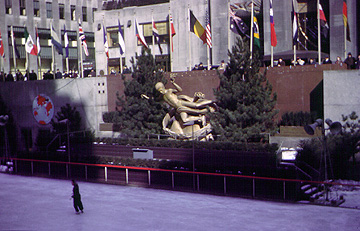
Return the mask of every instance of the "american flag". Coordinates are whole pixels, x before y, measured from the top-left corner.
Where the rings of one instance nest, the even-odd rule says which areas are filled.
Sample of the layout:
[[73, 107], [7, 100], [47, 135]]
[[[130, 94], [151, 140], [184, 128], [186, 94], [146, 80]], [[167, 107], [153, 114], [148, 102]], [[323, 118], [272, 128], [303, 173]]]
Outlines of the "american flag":
[[85, 55], [88, 56], [89, 56], [89, 51], [88, 53], [87, 45], [84, 32], [83, 31], [80, 20], [79, 18], [79, 38], [84, 49]]
[[209, 48], [212, 48], [212, 43], [211, 32], [210, 23], [208, 11], [206, 11], [206, 41]]

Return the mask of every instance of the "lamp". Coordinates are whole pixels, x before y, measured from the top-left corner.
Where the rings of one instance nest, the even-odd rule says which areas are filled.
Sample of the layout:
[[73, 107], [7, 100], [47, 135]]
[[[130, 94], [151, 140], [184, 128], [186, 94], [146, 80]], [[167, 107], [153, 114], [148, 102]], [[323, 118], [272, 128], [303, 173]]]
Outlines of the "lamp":
[[305, 125], [304, 128], [305, 132], [310, 135], [314, 135], [316, 127], [319, 127], [317, 126], [321, 127], [323, 123], [323, 120], [321, 119], [317, 119], [313, 124], [309, 125]]

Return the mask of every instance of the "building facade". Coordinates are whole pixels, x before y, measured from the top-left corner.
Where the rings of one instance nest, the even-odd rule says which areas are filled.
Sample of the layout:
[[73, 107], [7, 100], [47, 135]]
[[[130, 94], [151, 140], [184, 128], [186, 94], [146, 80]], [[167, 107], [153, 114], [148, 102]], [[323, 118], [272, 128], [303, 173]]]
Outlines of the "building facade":
[[[142, 45], [136, 37], [135, 24], [135, 18], [139, 25], [139, 32], [143, 33], [148, 44], [158, 63], [164, 66], [165, 70], [182, 71], [191, 70], [195, 64], [202, 62], [205, 66], [210, 58], [209, 63], [215, 66], [220, 64], [221, 60], [228, 60], [227, 53], [233, 46], [238, 35], [230, 31], [229, 14], [230, 6], [244, 21], [250, 28], [251, 0], [208, 0], [194, 1], [188, 0], [148, 1], [140, 6], [119, 0], [117, 1], [104, 1], [103, 10], [95, 12], [94, 26], [96, 54], [97, 74], [101, 71], [106, 74], [112, 69], [118, 70], [120, 66], [120, 51], [117, 42], [117, 28], [119, 19], [124, 35], [126, 51], [122, 58], [123, 65], [131, 66], [130, 60], [140, 54]], [[346, 41], [344, 36], [343, 10], [343, 1], [336, 0], [320, 1], [326, 17], [329, 28], [326, 36], [321, 35], [321, 60], [328, 56], [335, 61], [338, 55], [344, 60], [348, 52], [352, 52], [355, 57], [359, 52], [359, 31], [357, 27], [360, 19], [357, 10], [360, 6], [360, 2], [353, 0], [347, 0], [347, 11], [351, 41]], [[299, 43], [296, 45], [297, 55], [304, 59], [313, 58], [318, 59], [317, 22], [317, 0], [297, 0], [296, 8], [298, 24]], [[284, 56], [288, 60], [294, 57], [293, 46], [293, 0], [273, 0], [273, 7], [275, 27], [278, 42], [274, 50], [274, 59]], [[261, 46], [260, 51], [264, 58], [265, 64], [269, 65], [271, 47], [270, 18], [270, 7], [269, 0], [254, 0], [254, 15], [258, 18]], [[212, 48], [208, 51], [206, 46], [195, 34], [190, 32], [189, 25], [189, 10], [191, 10], [199, 22], [205, 27], [207, 14], [209, 15], [212, 35]], [[152, 45], [152, 29], [151, 24], [153, 18], [156, 23], [160, 36], [163, 53], [161, 54], [157, 44]], [[173, 52], [170, 52], [169, 16], [171, 13], [176, 34], [173, 38]], [[105, 54], [104, 46], [103, 25], [106, 29], [109, 43], [109, 60]]]
[[[62, 71], [66, 70], [65, 53], [65, 49], [63, 49], [63, 55], [52, 51], [50, 26], [52, 25], [64, 48], [64, 33], [65, 27], [68, 34], [69, 44], [69, 69], [78, 70], [80, 66], [78, 62], [80, 56], [79, 41], [78, 36], [80, 19], [86, 38], [89, 52], [89, 56], [83, 55], [86, 64], [91, 68], [95, 63], [94, 35], [93, 30], [94, 12], [101, 9], [101, 0], [54, 0], [50, 1], [44, 0], [0, 0], [0, 27], [4, 48], [5, 56], [1, 61], [1, 70], [7, 73], [13, 72], [17, 69], [24, 73], [27, 70], [34, 70], [38, 75], [38, 79], [42, 79], [43, 73], [49, 70], [54, 71], [58, 69]], [[24, 35], [25, 27], [36, 44], [36, 28], [40, 44], [40, 52], [38, 57], [35, 55], [28, 55], [25, 50], [25, 39]], [[13, 30], [16, 46], [19, 53], [19, 57], [14, 58], [11, 34], [12, 29]]]

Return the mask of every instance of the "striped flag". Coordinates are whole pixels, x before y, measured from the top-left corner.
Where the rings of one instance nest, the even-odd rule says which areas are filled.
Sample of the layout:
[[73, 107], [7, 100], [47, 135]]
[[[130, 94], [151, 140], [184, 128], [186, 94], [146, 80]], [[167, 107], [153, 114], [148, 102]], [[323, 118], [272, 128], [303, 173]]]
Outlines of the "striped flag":
[[297, 18], [296, 13], [297, 5], [297, 1], [295, 0], [293, 0], [293, 45], [296, 45], [298, 42], [298, 31]]
[[12, 36], [12, 44], [14, 48], [15, 54], [18, 59], [20, 59], [20, 53], [17, 47], [16, 43], [16, 39], [14, 34], [12, 30], [11, 32], [12, 34], [11, 38]]
[[271, 36], [271, 46], [276, 47], [277, 43], [277, 39], [275, 29], [273, 14], [272, 1], [273, 0], [270, 0], [270, 20]]
[[260, 43], [259, 28], [258, 22], [256, 17], [254, 15], [254, 27], [253, 31], [254, 30], [253, 34], [254, 40], [254, 45], [255, 45], [260, 48], [261, 47]]
[[156, 42], [157, 43], [161, 54], [163, 53], [160, 43], [160, 40], [158, 31], [155, 23], [152, 17], [152, 32]]
[[209, 48], [212, 48], [212, 37], [211, 33], [210, 20], [209, 15], [207, 9], [206, 11], [206, 30], [205, 28], [206, 32], [206, 41]]
[[145, 47], [146, 48], [148, 49], [148, 46], [143, 35], [143, 33], [141, 33], [139, 29], [139, 25], [136, 19], [135, 20], [135, 32], [138, 39]]
[[38, 55], [40, 55], [40, 51], [41, 49], [40, 44], [40, 40], [38, 34], [38, 29], [39, 28], [35, 27], [36, 35], [36, 39], [37, 47]]
[[32, 55], [33, 55], [37, 56], [38, 52], [37, 51], [37, 47], [33, 40], [31, 36], [28, 32], [26, 26], [24, 30], [25, 44], [25, 48], [26, 52]]
[[69, 44], [68, 35], [64, 24], [64, 40], [65, 50], [66, 58], [70, 57], [69, 56]]
[[327, 38], [329, 26], [328, 26], [324, 11], [323, 10], [323, 9], [320, 3], [319, 4], [319, 12], [320, 22], [322, 30], [322, 34], [323, 34], [325, 38]]
[[104, 45], [104, 49], [107, 57], [109, 60], [109, 47], [107, 39], [106, 31], [104, 25], [103, 26], [103, 31]]
[[82, 45], [86, 56], [89, 56], [89, 52], [88, 52], [86, 40], [85, 35], [82, 28], [81, 23], [79, 18], [79, 38], [81, 42], [81, 46]]
[[347, 4], [346, 0], [343, 0], [343, 18], [344, 26], [346, 29], [346, 39], [350, 42], [351, 42], [350, 35], [350, 30], [348, 22], [347, 9]]
[[118, 22], [118, 40], [120, 41], [118, 41], [120, 49], [120, 55], [124, 54], [125, 52], [125, 44], [123, 36], [123, 33], [121, 27], [119, 19]]
[[203, 44], [207, 43], [206, 33], [204, 28], [203, 27], [194, 15], [192, 11], [190, 9], [190, 31], [192, 32], [199, 38], [203, 41]]
[[171, 13], [169, 16], [170, 22], [170, 29], [171, 35], [170, 39], [172, 40], [171, 45], [172, 43], [171, 51], [173, 51], [173, 36], [177, 35], [176, 34], [174, 27], [172, 15], [171, 17]]
[[63, 54], [63, 50], [61, 42], [58, 36], [55, 31], [53, 26], [51, 24], [51, 41], [57, 52], [62, 55]]
[[4, 49], [2, 37], [1, 32], [0, 30], [0, 54], [3, 58], [4, 56]]

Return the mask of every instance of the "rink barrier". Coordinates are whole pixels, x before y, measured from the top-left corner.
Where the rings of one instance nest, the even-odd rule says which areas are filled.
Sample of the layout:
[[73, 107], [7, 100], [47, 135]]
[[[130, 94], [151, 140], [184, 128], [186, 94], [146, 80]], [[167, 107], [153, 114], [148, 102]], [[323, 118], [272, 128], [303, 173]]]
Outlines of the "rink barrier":
[[88, 167], [99, 167], [104, 169], [104, 181], [108, 183], [108, 169], [121, 169], [125, 170], [125, 184], [129, 185], [130, 181], [129, 180], [130, 175], [129, 170], [133, 170], [147, 172], [147, 180], [146, 184], [150, 187], [152, 186], [151, 175], [155, 172], [171, 173], [171, 186], [172, 190], [175, 190], [176, 186], [175, 174], [183, 174], [192, 175], [192, 186], [194, 191], [201, 192], [200, 176], [222, 177], [222, 191], [224, 195], [228, 195], [228, 186], [227, 181], [232, 178], [245, 179], [250, 180], [252, 183], [251, 190], [252, 188], [251, 197], [255, 198], [259, 198], [256, 192], [256, 190], [259, 185], [256, 181], [270, 181], [274, 188], [273, 182], [280, 182], [282, 186], [282, 194], [280, 200], [294, 200], [288, 196], [286, 189], [288, 184], [301, 183], [323, 185], [337, 185], [355, 187], [360, 187], [360, 185], [344, 183], [319, 181], [278, 178], [257, 176], [241, 175], [220, 173], [198, 172], [179, 170], [173, 170], [152, 168], [140, 167], [125, 166], [105, 164], [96, 164], [72, 162], [41, 160], [33, 159], [11, 158], [14, 163], [14, 169], [15, 173], [18, 173], [18, 162], [29, 162], [31, 175], [34, 175], [34, 163], [47, 163], [48, 169], [47, 173], [51, 178], [52, 174], [52, 165], [65, 165], [66, 178], [71, 178], [71, 173], [70, 166], [84, 166], [84, 177], [87, 182], [88, 178]]

